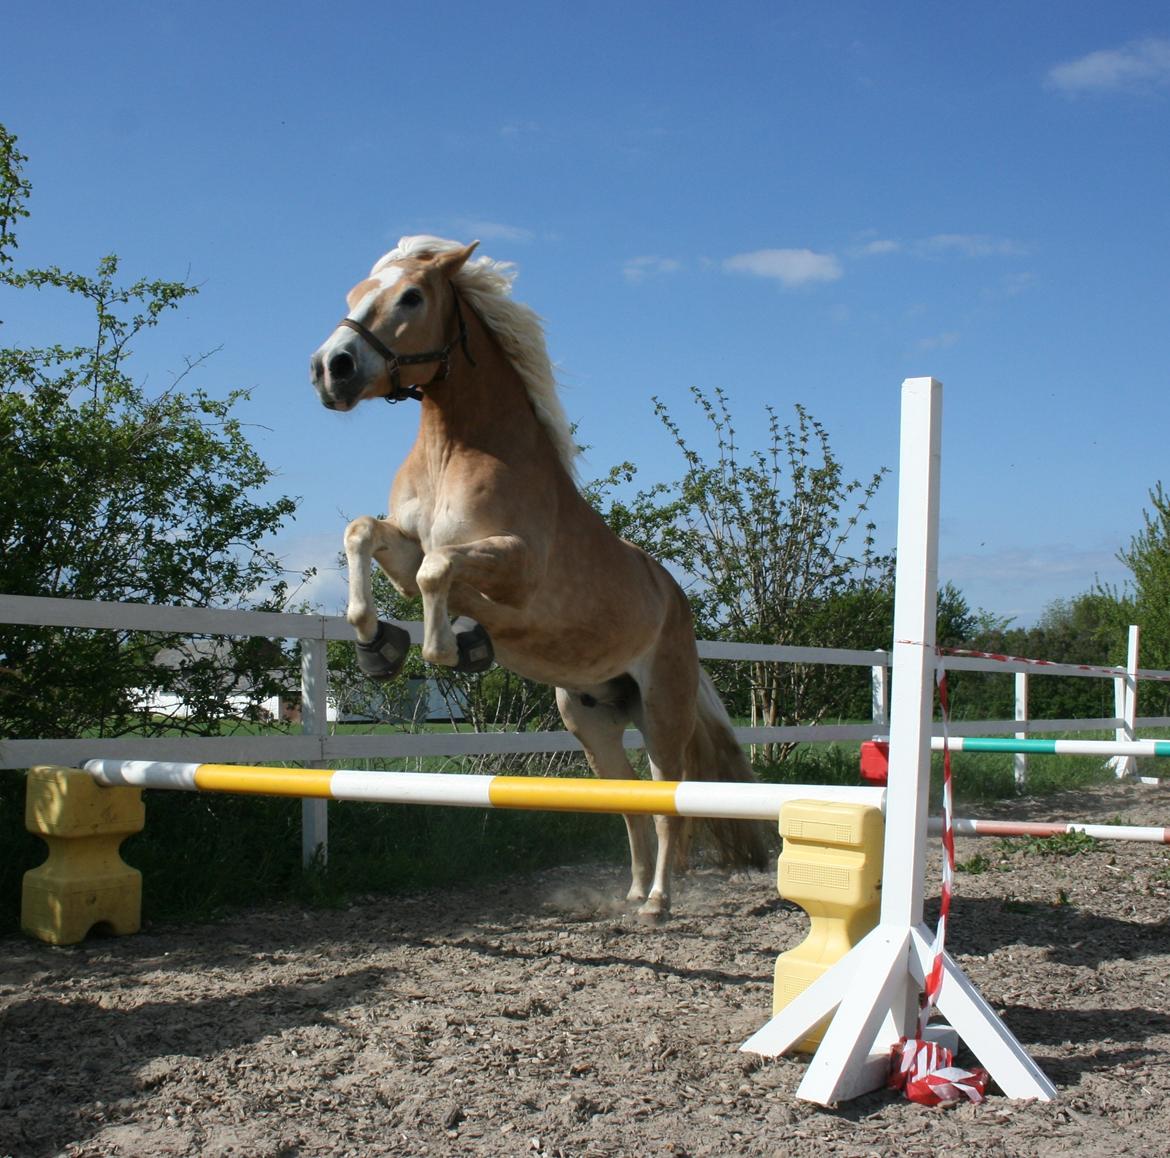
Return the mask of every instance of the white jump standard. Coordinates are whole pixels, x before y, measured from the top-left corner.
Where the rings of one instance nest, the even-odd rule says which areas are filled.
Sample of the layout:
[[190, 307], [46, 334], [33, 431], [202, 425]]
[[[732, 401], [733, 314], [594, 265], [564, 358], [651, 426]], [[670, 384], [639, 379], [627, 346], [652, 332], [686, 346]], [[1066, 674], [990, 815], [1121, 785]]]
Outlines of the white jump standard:
[[[932, 378], [917, 378], [903, 383], [898, 486], [898, 519], [890, 754], [881, 909], [878, 927], [742, 1045], [743, 1050], [774, 1056], [789, 1050], [828, 1014], [833, 1019], [797, 1091], [798, 1096], [827, 1106], [877, 1088], [885, 1083], [892, 1046], [916, 1033], [920, 996], [933, 963], [933, 932], [924, 924], [924, 895], [934, 684], [942, 387]], [[937, 1007], [1008, 1097], [1052, 1099], [1057, 1090], [951, 958], [945, 954]]]

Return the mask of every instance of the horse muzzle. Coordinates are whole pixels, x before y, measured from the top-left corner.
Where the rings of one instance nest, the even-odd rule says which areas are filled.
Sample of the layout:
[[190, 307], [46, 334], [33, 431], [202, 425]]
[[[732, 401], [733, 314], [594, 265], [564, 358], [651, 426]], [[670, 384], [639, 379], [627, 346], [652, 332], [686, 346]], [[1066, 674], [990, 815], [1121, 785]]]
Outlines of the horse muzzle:
[[310, 362], [310, 375], [312, 383], [323, 405], [327, 408], [346, 412], [354, 406], [363, 387], [358, 370], [357, 360], [352, 353], [343, 348], [328, 351], [323, 347], [312, 355]]

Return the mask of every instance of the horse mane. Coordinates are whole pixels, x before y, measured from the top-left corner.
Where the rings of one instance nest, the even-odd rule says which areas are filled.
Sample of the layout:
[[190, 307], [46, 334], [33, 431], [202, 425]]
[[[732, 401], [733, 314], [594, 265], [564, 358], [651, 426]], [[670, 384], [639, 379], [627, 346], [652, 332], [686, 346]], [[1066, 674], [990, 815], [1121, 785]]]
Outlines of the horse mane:
[[[513, 263], [479, 257], [466, 262], [453, 279], [457, 289], [496, 338], [523, 382], [538, 419], [547, 431], [562, 463], [571, 476], [576, 477], [575, 461], [578, 451], [571, 427], [558, 396], [556, 379], [548, 353], [541, 319], [531, 308], [511, 298], [511, 286], [517, 272]], [[433, 254], [463, 248], [462, 243], [425, 235], [401, 237], [396, 248], [384, 255], [373, 267], [372, 274], [393, 263], [423, 254]]]

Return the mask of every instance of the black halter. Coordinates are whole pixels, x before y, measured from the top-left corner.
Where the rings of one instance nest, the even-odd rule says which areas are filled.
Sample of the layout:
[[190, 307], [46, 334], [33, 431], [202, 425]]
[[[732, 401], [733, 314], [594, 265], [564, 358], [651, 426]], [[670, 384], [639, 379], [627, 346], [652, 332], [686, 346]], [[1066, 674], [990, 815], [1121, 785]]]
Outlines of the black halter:
[[421, 386], [402, 387], [400, 377], [400, 366], [439, 362], [440, 366], [434, 375], [425, 385], [429, 386], [446, 378], [450, 369], [450, 355], [457, 344], [461, 346], [468, 363], [474, 367], [475, 363], [468, 346], [468, 334], [460, 303], [458, 292], [452, 287], [457, 333], [442, 349], [418, 354], [397, 354], [387, 346], [371, 331], [361, 323], [349, 317], [342, 319], [338, 326], [348, 328], [359, 334], [375, 352], [385, 360], [392, 391], [386, 398], [387, 402], [394, 403], [410, 398], [421, 400], [423, 396]]

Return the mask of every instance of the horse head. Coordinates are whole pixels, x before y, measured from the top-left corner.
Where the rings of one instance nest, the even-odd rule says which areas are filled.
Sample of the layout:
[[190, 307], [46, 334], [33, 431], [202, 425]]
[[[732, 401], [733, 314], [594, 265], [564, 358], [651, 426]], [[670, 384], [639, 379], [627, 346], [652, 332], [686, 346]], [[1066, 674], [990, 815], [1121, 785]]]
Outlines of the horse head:
[[311, 358], [311, 379], [324, 406], [346, 412], [365, 399], [382, 397], [395, 402], [407, 397], [419, 398], [427, 385], [446, 377], [451, 357], [460, 346], [470, 360], [463, 311], [452, 281], [479, 243], [431, 250], [424, 247], [403, 257], [397, 249], [383, 257], [347, 295], [348, 312]]

